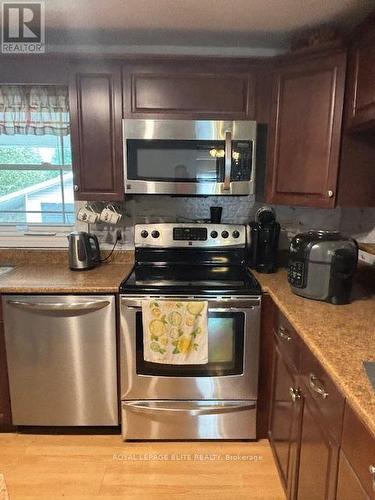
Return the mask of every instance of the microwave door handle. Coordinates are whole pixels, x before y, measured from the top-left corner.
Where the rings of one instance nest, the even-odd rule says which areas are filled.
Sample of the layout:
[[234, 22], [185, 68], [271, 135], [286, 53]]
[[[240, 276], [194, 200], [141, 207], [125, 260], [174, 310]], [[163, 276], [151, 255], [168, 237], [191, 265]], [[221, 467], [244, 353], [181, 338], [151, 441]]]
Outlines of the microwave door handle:
[[224, 185], [223, 190], [225, 191], [229, 191], [230, 189], [231, 165], [232, 165], [232, 136], [231, 131], [226, 131], [225, 134], [225, 164]]

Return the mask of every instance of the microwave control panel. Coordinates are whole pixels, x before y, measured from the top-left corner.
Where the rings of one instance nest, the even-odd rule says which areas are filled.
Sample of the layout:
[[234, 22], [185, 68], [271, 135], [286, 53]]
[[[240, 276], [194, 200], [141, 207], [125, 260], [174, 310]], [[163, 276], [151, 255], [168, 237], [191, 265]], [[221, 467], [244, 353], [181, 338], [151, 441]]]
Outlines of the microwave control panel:
[[252, 149], [253, 143], [249, 141], [233, 141], [232, 146], [232, 155], [231, 176], [230, 180], [233, 182], [244, 181], [250, 181], [251, 177], [252, 163]]

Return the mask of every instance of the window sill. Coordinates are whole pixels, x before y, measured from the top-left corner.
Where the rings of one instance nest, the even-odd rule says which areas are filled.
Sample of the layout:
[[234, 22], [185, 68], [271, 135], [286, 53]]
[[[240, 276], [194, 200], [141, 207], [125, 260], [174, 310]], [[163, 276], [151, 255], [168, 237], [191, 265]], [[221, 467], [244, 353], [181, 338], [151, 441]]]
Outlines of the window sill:
[[68, 243], [67, 236], [73, 228], [64, 228], [62, 231], [61, 227], [57, 230], [51, 228], [50, 232], [57, 233], [53, 235], [35, 235], [29, 234], [25, 235], [24, 233], [15, 231], [7, 231], [2, 228], [0, 231], [0, 248], [68, 248]]

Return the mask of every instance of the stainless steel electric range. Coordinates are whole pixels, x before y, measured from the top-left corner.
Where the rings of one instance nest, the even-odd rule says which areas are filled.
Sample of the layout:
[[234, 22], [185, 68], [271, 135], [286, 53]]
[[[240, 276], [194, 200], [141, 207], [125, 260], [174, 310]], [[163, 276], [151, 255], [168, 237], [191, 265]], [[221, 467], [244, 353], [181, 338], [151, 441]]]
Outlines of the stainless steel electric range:
[[[259, 284], [246, 267], [246, 227], [241, 225], [213, 224], [164, 224], [139, 225], [135, 227], [136, 264], [133, 273], [121, 285], [121, 339], [120, 343], [121, 371], [122, 429], [123, 439], [256, 439], [256, 417], [261, 293]], [[174, 365], [145, 362], [143, 354], [142, 301], [150, 298], [161, 300], [204, 300], [208, 302], [208, 363], [203, 365]]]

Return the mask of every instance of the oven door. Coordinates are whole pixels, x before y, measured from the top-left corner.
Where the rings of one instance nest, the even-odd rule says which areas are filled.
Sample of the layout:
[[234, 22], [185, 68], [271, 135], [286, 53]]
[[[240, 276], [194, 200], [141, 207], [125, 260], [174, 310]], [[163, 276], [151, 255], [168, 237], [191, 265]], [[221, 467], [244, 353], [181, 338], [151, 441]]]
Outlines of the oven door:
[[128, 119], [123, 122], [125, 173], [125, 192], [137, 194], [226, 195], [253, 193], [254, 179], [256, 122], [243, 121], [169, 120], [152, 120]]
[[[173, 365], [145, 362], [143, 355], [143, 334], [141, 297], [121, 296], [121, 400], [148, 399], [198, 400], [203, 399], [216, 400], [235, 399], [257, 400], [259, 344], [259, 331], [260, 299], [254, 298], [218, 299], [203, 297], [178, 297], [179, 300], [208, 300], [208, 363], [203, 365]], [[176, 299], [176, 297], [158, 297], [158, 299]]]

